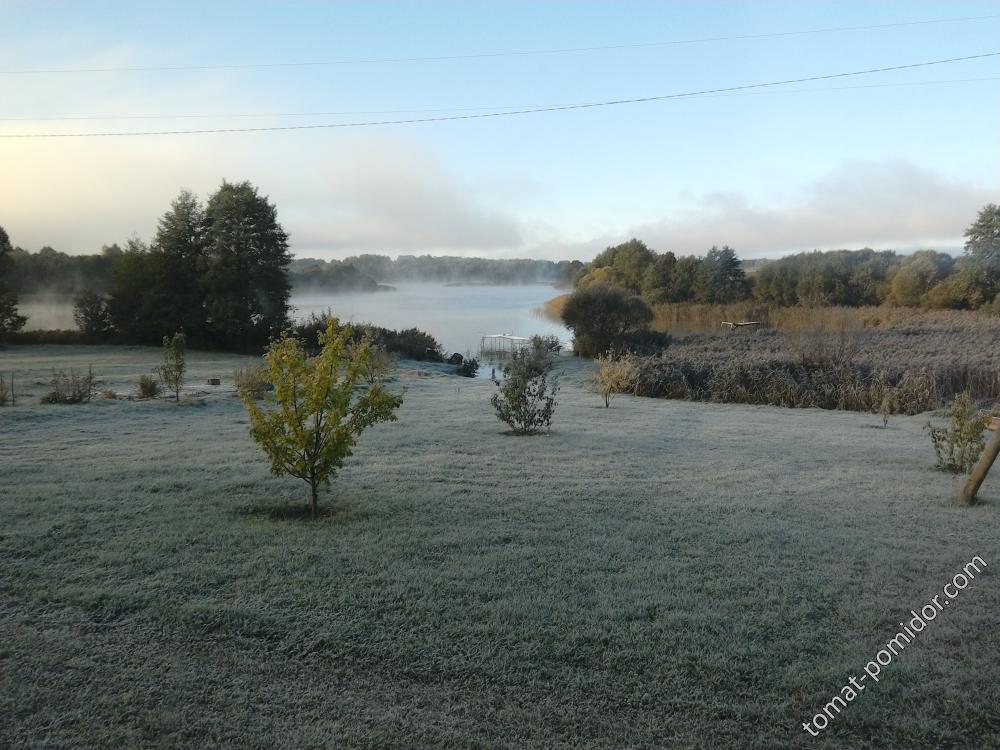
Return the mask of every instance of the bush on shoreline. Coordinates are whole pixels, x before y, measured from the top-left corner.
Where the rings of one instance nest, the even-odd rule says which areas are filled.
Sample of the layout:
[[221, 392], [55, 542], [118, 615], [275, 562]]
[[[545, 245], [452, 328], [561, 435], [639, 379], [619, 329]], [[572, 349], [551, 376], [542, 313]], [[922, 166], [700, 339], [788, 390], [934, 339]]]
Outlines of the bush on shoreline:
[[[444, 361], [441, 346], [433, 336], [416, 328], [397, 330], [389, 329], [365, 323], [351, 324], [352, 339], [355, 344], [360, 344], [362, 340], [367, 337], [370, 343], [400, 358], [438, 362]], [[335, 316], [330, 310], [321, 314], [313, 313], [306, 319], [294, 325], [292, 331], [295, 337], [301, 341], [308, 351], [319, 351], [319, 335], [326, 330], [328, 321]]]

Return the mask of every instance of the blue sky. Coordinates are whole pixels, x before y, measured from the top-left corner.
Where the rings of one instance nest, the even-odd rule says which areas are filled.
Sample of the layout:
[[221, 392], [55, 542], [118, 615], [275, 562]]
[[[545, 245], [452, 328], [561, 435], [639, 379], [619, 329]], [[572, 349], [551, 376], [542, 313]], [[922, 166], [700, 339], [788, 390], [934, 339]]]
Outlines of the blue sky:
[[[749, 258], [823, 247], [956, 247], [978, 208], [1000, 192], [1000, 79], [923, 85], [927, 82], [1000, 77], [1000, 57], [784, 87], [764, 92], [476, 120], [329, 130], [49, 140], [0, 139], [0, 219], [15, 243], [32, 249], [48, 244], [69, 252], [90, 252], [135, 233], [146, 237], [181, 186], [205, 195], [224, 179], [250, 179], [274, 199], [298, 255], [336, 257], [359, 252], [422, 252], [509, 257], [588, 257], [607, 244], [638, 236], [660, 250], [697, 253], [726, 242]], [[0, 120], [0, 134], [219, 128], [393, 119], [407, 114], [222, 117], [204, 115], [486, 108], [643, 97], [912, 63], [1000, 51], [1000, 18], [972, 21], [572, 53], [307, 67], [18, 75], [0, 74], [0, 118], [195, 115], [198, 119]], [[910, 2], [212, 3], [0, 2], [0, 69], [182, 66], [456, 55], [738, 36], [1000, 14], [1000, 2]]]

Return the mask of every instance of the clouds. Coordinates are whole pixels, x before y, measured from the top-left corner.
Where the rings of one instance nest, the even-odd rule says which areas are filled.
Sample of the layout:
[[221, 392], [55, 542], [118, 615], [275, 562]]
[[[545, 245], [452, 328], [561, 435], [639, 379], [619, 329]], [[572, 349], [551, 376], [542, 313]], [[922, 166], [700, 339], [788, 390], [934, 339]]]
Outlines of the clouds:
[[0, 180], [0, 219], [15, 243], [33, 250], [47, 244], [68, 252], [94, 252], [102, 244], [123, 240], [133, 232], [148, 238], [155, 229], [156, 221], [183, 186], [204, 197], [223, 180], [251, 180], [276, 203], [297, 255], [343, 255], [358, 252], [489, 254], [519, 250], [524, 244], [524, 226], [509, 206], [515, 203], [505, 185], [461, 177], [416, 142], [393, 136], [338, 137], [333, 145], [315, 138], [268, 139], [264, 150], [258, 137], [227, 138], [223, 136], [129, 138], [0, 142], [0, 160], [15, 178]]
[[954, 180], [905, 161], [878, 161], [849, 161], [803, 188], [797, 198], [782, 206], [754, 206], [739, 192], [720, 192], [704, 195], [660, 220], [634, 226], [628, 233], [642, 238], [653, 247], [687, 253], [702, 253], [712, 245], [730, 244], [744, 257], [771, 257], [800, 250], [870, 246], [906, 249], [924, 246], [941, 247], [960, 245], [963, 229], [974, 220], [977, 209], [996, 198], [996, 191]]
[[[223, 180], [251, 180], [276, 203], [297, 255], [339, 257], [357, 253], [430, 253], [502, 257], [589, 258], [604, 247], [636, 236], [656, 249], [699, 254], [714, 244], [730, 244], [744, 257], [775, 256], [799, 250], [865, 246], [907, 248], [960, 246], [963, 231], [983, 204], [996, 199], [995, 191], [956, 180], [906, 161], [849, 161], [790, 195], [783, 203], [755, 204], [737, 189], [677, 197], [662, 218], [638, 223], [632, 216], [564, 216], [559, 226], [545, 220], [545, 202], [557, 192], [555, 176], [548, 187], [532, 176], [472, 177], [413, 139], [397, 132], [314, 134], [295, 136], [193, 136], [73, 140], [1, 141], [0, 220], [14, 243], [33, 250], [47, 244], [68, 252], [94, 252], [104, 243], [121, 242], [134, 233], [149, 239], [158, 219], [183, 186], [205, 197]], [[608, 229], [593, 237], [581, 236], [581, 226], [596, 221]]]
[[487, 254], [522, 247], [524, 226], [504, 202], [488, 199], [497, 193], [488, 186], [456, 175], [425, 150], [408, 141], [388, 138], [356, 140], [353, 148], [341, 149], [320, 165], [307, 181], [308, 187], [290, 186], [295, 213], [302, 217], [290, 226], [298, 245], [309, 250], [328, 249], [337, 254], [358, 251], [377, 252]]

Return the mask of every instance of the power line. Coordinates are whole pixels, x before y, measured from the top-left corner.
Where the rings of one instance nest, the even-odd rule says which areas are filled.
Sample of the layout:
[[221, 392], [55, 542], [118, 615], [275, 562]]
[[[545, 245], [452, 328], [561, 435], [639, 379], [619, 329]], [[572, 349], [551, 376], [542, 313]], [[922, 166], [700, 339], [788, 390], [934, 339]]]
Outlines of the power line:
[[974, 55], [862, 70], [735, 86], [681, 93], [583, 103], [568, 104], [471, 114], [345, 123], [323, 123], [298, 125], [150, 131], [73, 133], [38, 133], [0, 134], [0, 138], [72, 138], [230, 133], [282, 131], [364, 127], [372, 126], [410, 124], [491, 118], [548, 112], [576, 110], [702, 96], [791, 84], [895, 71], [1000, 56], [1000, 51]]
[[[321, 111], [295, 112], [223, 113], [126, 115], [101, 115], [18, 117], [0, 117], [0, 122], [50, 122], [83, 121], [145, 120], [198, 119], [263, 118], [338, 116], [490, 111], [498, 110], [543, 109], [564, 106], [564, 104], [544, 104], [497, 105], [474, 107], [453, 107], [410, 109]], [[903, 87], [939, 85], [1000, 80], [1000, 76], [953, 79], [945, 79], [813, 88], [697, 95], [692, 93], [689, 98], [713, 98], [733, 96], [767, 95]]]
[[647, 48], [717, 42], [774, 38], [939, 24], [965, 22], [1000, 18], [1000, 14], [978, 16], [942, 18], [868, 25], [849, 26], [778, 32], [622, 44], [534, 50], [524, 50], [426, 56], [347, 59], [258, 63], [115, 67], [0, 70], [0, 75], [79, 74], [129, 72], [260, 69], [375, 64], [407, 63], [546, 55]]

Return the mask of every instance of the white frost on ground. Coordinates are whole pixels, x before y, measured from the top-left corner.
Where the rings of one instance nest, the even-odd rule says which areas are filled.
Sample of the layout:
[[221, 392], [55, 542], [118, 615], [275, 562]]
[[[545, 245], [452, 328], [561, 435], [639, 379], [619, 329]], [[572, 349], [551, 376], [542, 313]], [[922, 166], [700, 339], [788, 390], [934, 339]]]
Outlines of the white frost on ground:
[[[316, 525], [268, 519], [266, 509], [307, 499], [303, 482], [272, 478], [247, 433], [245, 412], [232, 391], [232, 371], [250, 358], [191, 352], [188, 395], [200, 397], [202, 406], [100, 399], [83, 406], [38, 406], [50, 368], [87, 367], [122, 394], [160, 361], [157, 349], [28, 347], [0, 350], [0, 370], [18, 372], [19, 406], [0, 410], [0, 556], [10, 587], [0, 629], [44, 648], [15, 652], [25, 672], [50, 675], [26, 690], [15, 736], [38, 739], [87, 694], [45, 660], [71, 657], [80, 642], [102, 654], [91, 668], [112, 699], [163, 723], [160, 736], [210, 729], [184, 701], [196, 689], [199, 703], [275, 744], [316, 744], [337, 736], [345, 744], [496, 744], [497, 738], [521, 736], [524, 744], [787, 746], [806, 742], [800, 726], [896, 632], [898, 620], [932, 596], [975, 554], [1000, 567], [1000, 470], [987, 479], [978, 508], [953, 507], [956, 479], [935, 471], [925, 416], [892, 417], [884, 430], [877, 415], [617, 397], [609, 410], [583, 386], [591, 364], [569, 358], [551, 433], [525, 439], [507, 434], [488, 404], [494, 385], [405, 362], [389, 386], [406, 391], [398, 422], [371, 428], [321, 501], [345, 511]], [[889, 744], [983, 746], [996, 698], [999, 584], [989, 571], [896, 662], [881, 683], [845, 711], [825, 741], [857, 746], [877, 736]], [[153, 662], [178, 666], [148, 688], [193, 723], [175, 725], [127, 693], [128, 680], [144, 679], [123, 653], [138, 643], [151, 643]], [[144, 736], [106, 707], [48, 736], [69, 745], [88, 737], [134, 745]], [[62, 626], [41, 624], [102, 586], [121, 607], [121, 628], [94, 630], [86, 617], [66, 613]], [[245, 612], [277, 639], [259, 644], [219, 612]], [[302, 628], [330, 654], [317, 661], [292, 646]], [[323, 716], [328, 683], [345, 686], [330, 717]], [[236, 679], [247, 681], [239, 710], [227, 698]], [[205, 620], [223, 624], [211, 637], [194, 625]], [[973, 717], [976, 735], [968, 737], [958, 716]], [[210, 375], [224, 378], [221, 388], [200, 385]]]

